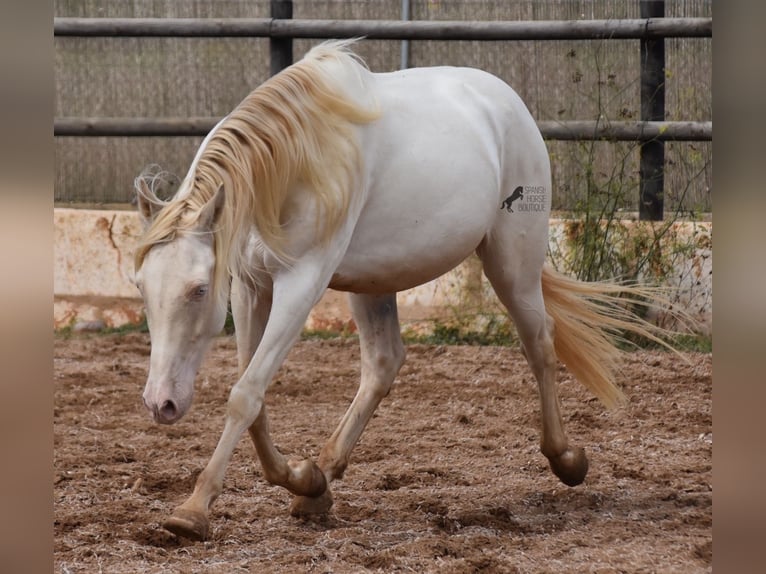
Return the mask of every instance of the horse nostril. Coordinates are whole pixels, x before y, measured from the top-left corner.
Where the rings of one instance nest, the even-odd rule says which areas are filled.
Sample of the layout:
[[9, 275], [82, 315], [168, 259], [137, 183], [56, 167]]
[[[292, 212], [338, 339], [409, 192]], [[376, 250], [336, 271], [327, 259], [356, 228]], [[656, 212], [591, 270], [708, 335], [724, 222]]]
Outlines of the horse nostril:
[[160, 416], [165, 420], [170, 420], [174, 419], [177, 413], [177, 408], [173, 401], [169, 400], [165, 400], [162, 405], [159, 412]]

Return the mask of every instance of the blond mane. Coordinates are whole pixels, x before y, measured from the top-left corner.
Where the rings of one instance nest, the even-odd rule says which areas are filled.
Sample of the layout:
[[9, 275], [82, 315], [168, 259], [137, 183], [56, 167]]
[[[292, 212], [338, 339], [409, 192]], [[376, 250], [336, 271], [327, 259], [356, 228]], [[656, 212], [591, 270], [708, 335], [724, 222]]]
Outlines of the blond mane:
[[175, 197], [165, 204], [141, 237], [135, 253], [135, 268], [139, 269], [147, 253], [155, 244], [172, 240], [177, 232], [194, 230], [203, 209], [215, 196], [219, 188], [223, 188], [224, 198], [214, 230], [216, 258], [218, 262], [216, 282], [219, 286], [227, 273], [245, 273], [244, 244], [254, 226], [265, 248], [285, 263], [291, 262], [285, 231], [286, 201], [295, 183], [304, 183], [316, 196], [319, 240], [325, 243], [335, 233], [347, 215], [361, 158], [352, 127], [375, 120], [379, 114], [374, 104], [358, 104], [339, 84], [335, 74], [349, 71], [361, 81], [364, 66], [350, 50], [350, 41], [323, 43], [310, 51], [303, 59], [273, 77], [251, 92], [226, 118], [210, 136]]

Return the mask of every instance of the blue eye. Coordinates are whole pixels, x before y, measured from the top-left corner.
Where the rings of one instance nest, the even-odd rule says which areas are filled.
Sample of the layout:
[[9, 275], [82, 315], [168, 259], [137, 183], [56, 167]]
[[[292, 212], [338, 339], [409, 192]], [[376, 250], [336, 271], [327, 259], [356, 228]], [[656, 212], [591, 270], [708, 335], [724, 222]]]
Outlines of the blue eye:
[[208, 292], [208, 285], [199, 285], [192, 288], [188, 293], [188, 299], [192, 301], [201, 301], [205, 297]]

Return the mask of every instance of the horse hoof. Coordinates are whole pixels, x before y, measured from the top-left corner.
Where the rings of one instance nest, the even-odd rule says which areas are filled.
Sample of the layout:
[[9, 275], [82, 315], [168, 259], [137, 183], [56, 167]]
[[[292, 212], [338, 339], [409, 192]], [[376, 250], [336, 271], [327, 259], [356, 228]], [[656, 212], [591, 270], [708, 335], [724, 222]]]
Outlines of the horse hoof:
[[293, 499], [290, 508], [290, 514], [294, 517], [303, 517], [319, 515], [324, 515], [329, 511], [333, 504], [333, 498], [328, 488], [324, 493], [317, 497], [297, 496]]
[[558, 456], [549, 459], [550, 466], [555, 475], [567, 486], [577, 486], [583, 482], [587, 474], [589, 464], [585, 452], [582, 448], [577, 447], [568, 449]]
[[175, 535], [197, 541], [203, 541], [207, 539], [209, 531], [209, 523], [207, 517], [201, 513], [185, 509], [177, 508], [170, 517], [163, 522], [162, 527]]

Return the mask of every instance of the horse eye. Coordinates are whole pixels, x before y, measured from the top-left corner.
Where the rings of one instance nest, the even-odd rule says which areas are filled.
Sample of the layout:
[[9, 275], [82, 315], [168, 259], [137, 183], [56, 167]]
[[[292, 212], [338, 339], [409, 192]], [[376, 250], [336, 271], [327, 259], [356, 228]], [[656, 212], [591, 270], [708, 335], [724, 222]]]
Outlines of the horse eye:
[[203, 299], [206, 295], [208, 291], [208, 285], [199, 285], [192, 288], [187, 295], [189, 300], [194, 301], [199, 301]]

